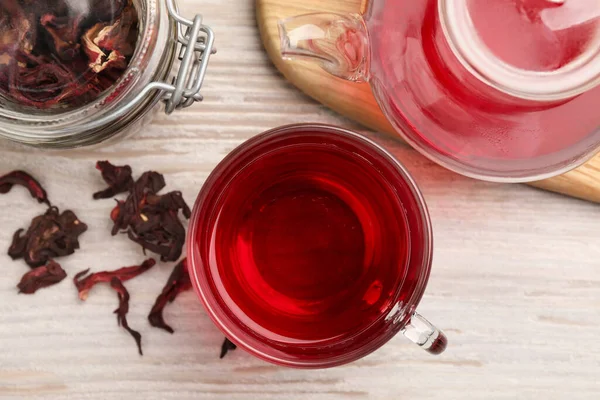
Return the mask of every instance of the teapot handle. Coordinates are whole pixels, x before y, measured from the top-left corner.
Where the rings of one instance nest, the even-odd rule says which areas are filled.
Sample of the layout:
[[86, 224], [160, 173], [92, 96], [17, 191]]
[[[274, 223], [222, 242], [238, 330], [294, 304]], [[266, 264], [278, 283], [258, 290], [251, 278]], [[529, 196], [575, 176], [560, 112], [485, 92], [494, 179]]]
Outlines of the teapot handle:
[[369, 69], [369, 47], [368, 33], [365, 21], [360, 14], [352, 14], [344, 15], [329, 13], [315, 13], [294, 17], [279, 21], [279, 30], [281, 42], [281, 56], [287, 60], [301, 59], [316, 62], [326, 71], [340, 78], [356, 82], [368, 81]]

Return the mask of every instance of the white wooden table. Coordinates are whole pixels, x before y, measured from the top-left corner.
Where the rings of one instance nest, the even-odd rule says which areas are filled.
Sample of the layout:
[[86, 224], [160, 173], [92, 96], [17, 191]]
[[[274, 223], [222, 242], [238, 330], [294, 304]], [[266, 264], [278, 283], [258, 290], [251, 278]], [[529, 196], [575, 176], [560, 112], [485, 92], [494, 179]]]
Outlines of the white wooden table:
[[[183, 13], [201, 12], [216, 32], [219, 54], [214, 57], [207, 77], [204, 103], [185, 112], [159, 117], [153, 125], [131, 140], [101, 150], [42, 154], [7, 143], [0, 143], [0, 172], [23, 168], [41, 178], [57, 206], [72, 208], [91, 228], [82, 238], [82, 250], [62, 262], [70, 277], [59, 285], [30, 296], [18, 295], [15, 285], [27, 268], [23, 262], [12, 262], [2, 250], [0, 281], [0, 398], [105, 399], [249, 399], [322, 400], [345, 399], [599, 399], [600, 390], [600, 207], [519, 185], [510, 186], [472, 181], [443, 170], [394, 140], [374, 136], [396, 154], [416, 176], [430, 207], [435, 233], [435, 264], [420, 311], [446, 332], [451, 342], [445, 355], [432, 357], [399, 337], [374, 354], [351, 365], [323, 371], [290, 370], [269, 365], [238, 350], [219, 361], [218, 354], [223, 337], [206, 316], [193, 293], [187, 293], [167, 309], [166, 318], [177, 331], [172, 336], [147, 325], [146, 316], [173, 266], [165, 264], [128, 283], [132, 298], [129, 324], [143, 333], [145, 356], [138, 357], [132, 338], [115, 324], [116, 297], [109, 288], [95, 288], [86, 304], [79, 302], [70, 278], [83, 268], [108, 269], [133, 264], [143, 259], [136, 244], [110, 237], [108, 214], [112, 201], [91, 201], [91, 194], [103, 185], [93, 165], [98, 158], [131, 164], [137, 173], [152, 168], [165, 173], [170, 189], [181, 189], [190, 204], [212, 168], [239, 143], [264, 130], [287, 123], [316, 121], [358, 128], [301, 95], [275, 72], [262, 50], [255, 25], [252, 0], [182, 0]], [[21, 189], [0, 197], [0, 250], [8, 247], [13, 232], [43, 210]]]

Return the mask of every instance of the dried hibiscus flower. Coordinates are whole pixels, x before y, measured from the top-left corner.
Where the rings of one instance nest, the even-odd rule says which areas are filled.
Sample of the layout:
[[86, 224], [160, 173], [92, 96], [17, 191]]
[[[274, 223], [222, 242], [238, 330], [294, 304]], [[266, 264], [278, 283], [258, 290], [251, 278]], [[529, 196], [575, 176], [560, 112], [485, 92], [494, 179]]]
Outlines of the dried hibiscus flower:
[[131, 0], [89, 0], [85, 7], [78, 7], [75, 2], [63, 0], [42, 1], [26, 0], [3, 0], [0, 4], [0, 94], [18, 105], [40, 109], [77, 107], [93, 101], [114, 84], [122, 76], [132, 57], [138, 38], [138, 16]]
[[117, 292], [119, 300], [119, 306], [114, 312], [117, 316], [118, 325], [121, 326], [130, 333], [135, 340], [137, 345], [139, 354], [143, 356], [141, 341], [141, 334], [134, 330], [129, 327], [128, 322], [126, 316], [129, 310], [129, 303], [130, 297], [129, 293], [122, 283], [118, 278], [114, 277], [110, 282], [111, 287]]
[[114, 23], [99, 23], [95, 25], [87, 31], [83, 38], [84, 46], [85, 51], [89, 59], [90, 66], [94, 72], [100, 72], [108, 68], [117, 69], [124, 69], [128, 63], [127, 58], [131, 56], [135, 49], [134, 44], [136, 40], [137, 31], [135, 27], [137, 23], [137, 16], [133, 7], [125, 7]]
[[23, 276], [20, 282], [17, 286], [20, 293], [29, 294], [33, 294], [39, 289], [54, 285], [65, 279], [67, 275], [60, 265], [52, 260], [49, 260], [47, 264], [36, 268], [30, 271]]
[[121, 69], [125, 69], [127, 62], [125, 56], [116, 51], [112, 51], [107, 54], [95, 43], [95, 40], [103, 29], [105, 28], [105, 24], [99, 23], [86, 32], [83, 38], [83, 43], [85, 52], [89, 60], [89, 65], [93, 72], [98, 73], [110, 68]]
[[23, 229], [16, 231], [13, 237], [13, 241], [8, 252], [9, 256], [13, 259], [24, 258], [26, 263], [33, 268], [39, 267], [45, 264], [52, 258], [66, 256], [74, 253], [79, 247], [78, 237], [87, 230], [87, 225], [80, 221], [72, 211], [68, 210], [61, 214], [57, 207], [51, 207], [44, 214], [34, 218], [29, 228], [25, 234], [21, 236]]
[[222, 359], [227, 355], [229, 351], [237, 350], [237, 346], [227, 338], [225, 338], [221, 348], [220, 359]]
[[14, 185], [19, 185], [28, 189], [32, 197], [38, 200], [39, 203], [44, 203], [50, 206], [46, 191], [37, 180], [27, 173], [23, 171], [14, 171], [1, 177], [0, 178], [0, 193], [4, 194], [9, 192]]
[[156, 263], [154, 259], [148, 259], [138, 266], [124, 267], [114, 271], [99, 272], [88, 275], [89, 269], [79, 273], [73, 278], [74, 283], [78, 290], [80, 300], [86, 300], [91, 289], [97, 284], [102, 282], [106, 283], [110, 283], [113, 278], [117, 278], [122, 282], [132, 279], [151, 269]]
[[80, 46], [79, 42], [80, 38], [81, 25], [84, 19], [84, 15], [76, 15], [74, 18], [68, 15], [59, 17], [52, 14], [47, 14], [40, 17], [40, 22], [52, 38], [54, 43], [54, 47], [60, 59], [67, 61], [72, 60], [80, 54]]
[[35, 65], [31, 64], [28, 68], [23, 68], [18, 64], [13, 64], [9, 72], [9, 88], [8, 93], [13, 100], [22, 105], [40, 108], [50, 108], [62, 102], [69, 102], [78, 98], [86, 92], [85, 87], [79, 87], [75, 74], [64, 66], [53, 62], [49, 62]]
[[34, 17], [31, 13], [27, 13], [20, 4], [18, 0], [3, 0], [0, 4], [0, 54], [10, 55], [18, 50], [29, 52], [33, 49], [37, 35], [37, 28]]
[[130, 180], [129, 172], [132, 169], [128, 166], [116, 167], [106, 161], [97, 169], [100, 169], [106, 182], [109, 184], [109, 188], [95, 194], [93, 198], [104, 198], [107, 194], [123, 192], [127, 186], [130, 195], [124, 200], [117, 200], [117, 204], [111, 212], [110, 216], [114, 223], [112, 231], [113, 236], [120, 232], [126, 232], [131, 240], [139, 244], [144, 249], [160, 255], [162, 261], [175, 261], [180, 258], [185, 240], [186, 234], [185, 229], [179, 217], [180, 209], [184, 216], [189, 219], [191, 211], [182, 196], [181, 192], [172, 192], [162, 195], [157, 194], [166, 186], [164, 176], [154, 171], [146, 172], [132, 184]]
[[127, 0], [88, 0], [91, 9], [95, 11], [95, 16], [98, 21], [112, 21], [116, 19], [123, 11], [126, 6], [131, 3]]
[[115, 166], [107, 161], [97, 161], [96, 168], [101, 172], [102, 177], [109, 186], [108, 188], [93, 195], [93, 199], [104, 199], [111, 198], [120, 193], [128, 192], [134, 183], [132, 176], [132, 170], [130, 166]]
[[164, 321], [163, 312], [166, 305], [173, 302], [179, 294], [192, 288], [190, 278], [187, 267], [187, 259], [184, 259], [174, 268], [168, 280], [161, 293], [156, 300], [148, 317], [151, 326], [162, 329], [172, 334], [175, 331]]

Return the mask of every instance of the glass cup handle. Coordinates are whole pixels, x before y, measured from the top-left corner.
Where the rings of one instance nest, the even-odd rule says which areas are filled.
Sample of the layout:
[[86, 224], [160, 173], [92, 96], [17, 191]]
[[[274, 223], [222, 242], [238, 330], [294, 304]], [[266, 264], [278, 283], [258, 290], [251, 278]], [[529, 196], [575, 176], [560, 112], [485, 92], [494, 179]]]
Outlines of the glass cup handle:
[[406, 326], [401, 331], [404, 336], [428, 352], [435, 355], [441, 354], [446, 348], [448, 343], [447, 338], [443, 332], [439, 330], [418, 313], [414, 312]]

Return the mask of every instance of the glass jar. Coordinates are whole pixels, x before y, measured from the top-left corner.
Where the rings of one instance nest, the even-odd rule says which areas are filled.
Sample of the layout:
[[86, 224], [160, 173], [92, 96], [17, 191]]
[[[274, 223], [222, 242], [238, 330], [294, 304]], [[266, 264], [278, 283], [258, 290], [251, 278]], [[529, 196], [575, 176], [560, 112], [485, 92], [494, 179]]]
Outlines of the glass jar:
[[92, 145], [135, 133], [151, 120], [158, 110], [158, 105], [161, 100], [165, 103], [165, 112], [168, 114], [202, 100], [200, 93], [210, 56], [215, 52], [213, 31], [203, 23], [202, 16], [196, 15], [191, 21], [179, 15], [175, 0], [132, 0], [139, 19], [139, 31], [135, 50], [125, 71], [111, 87], [96, 99], [77, 108], [69, 109], [38, 110], [26, 107], [12, 106], [5, 101], [0, 106], [0, 136], [16, 142], [41, 148], [72, 148]]

